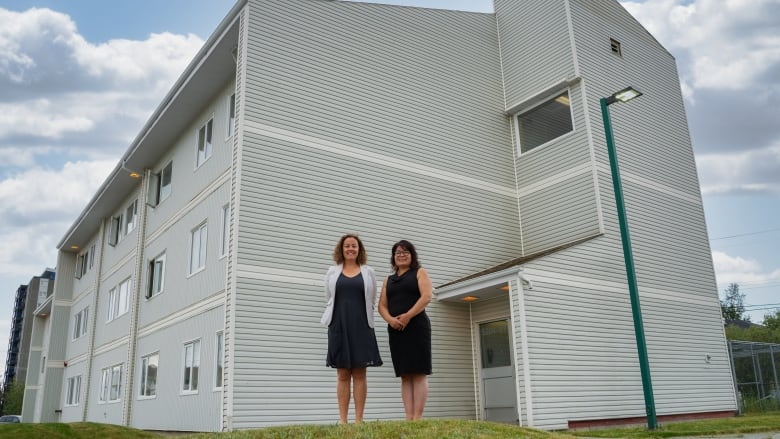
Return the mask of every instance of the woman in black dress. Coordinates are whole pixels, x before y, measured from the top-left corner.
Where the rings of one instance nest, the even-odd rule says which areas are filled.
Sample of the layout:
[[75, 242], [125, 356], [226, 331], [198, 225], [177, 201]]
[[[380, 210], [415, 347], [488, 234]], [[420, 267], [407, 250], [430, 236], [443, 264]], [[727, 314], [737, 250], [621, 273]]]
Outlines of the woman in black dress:
[[420, 266], [415, 247], [408, 241], [402, 240], [393, 245], [391, 261], [394, 271], [384, 282], [380, 298], [379, 313], [388, 324], [389, 342], [392, 360], [396, 376], [401, 377], [401, 392], [407, 420], [421, 419], [428, 394], [428, 384], [427, 377], [432, 371], [431, 346], [431, 323], [424, 309], [431, 300], [433, 287], [426, 270]]
[[356, 235], [344, 235], [334, 249], [333, 258], [337, 265], [330, 267], [325, 277], [325, 288], [327, 304], [321, 320], [328, 328], [328, 347], [326, 366], [337, 368], [337, 397], [341, 424], [347, 424], [351, 386], [355, 404], [355, 423], [362, 423], [367, 392], [366, 375], [366, 368], [370, 366], [379, 366], [383, 364], [379, 352], [374, 330], [374, 308], [376, 297], [376, 281], [373, 269], [366, 265], [367, 255], [362, 243]]

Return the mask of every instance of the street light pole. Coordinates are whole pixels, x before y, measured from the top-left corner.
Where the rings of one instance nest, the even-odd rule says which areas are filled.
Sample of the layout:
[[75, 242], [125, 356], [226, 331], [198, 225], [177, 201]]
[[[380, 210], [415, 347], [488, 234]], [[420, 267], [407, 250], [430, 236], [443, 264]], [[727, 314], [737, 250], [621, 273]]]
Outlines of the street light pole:
[[611, 172], [622, 242], [626, 272], [631, 302], [634, 327], [642, 381], [648, 429], [653, 430], [657, 428], [656, 412], [651, 379], [649, 362], [639, 296], [624, 200], [616, 150], [608, 105], [617, 102], [625, 102], [643, 94], [630, 87], [605, 98], [601, 98], [600, 102], [605, 132]]

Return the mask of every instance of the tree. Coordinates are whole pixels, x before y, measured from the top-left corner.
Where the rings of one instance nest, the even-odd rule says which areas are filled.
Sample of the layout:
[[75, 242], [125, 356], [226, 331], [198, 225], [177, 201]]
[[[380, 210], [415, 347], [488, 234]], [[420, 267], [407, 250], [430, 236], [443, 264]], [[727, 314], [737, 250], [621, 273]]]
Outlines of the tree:
[[768, 314], [764, 315], [763, 325], [775, 331], [780, 331], [780, 310], [775, 312], [775, 314]]
[[21, 414], [24, 394], [24, 383], [18, 383], [15, 379], [4, 389], [3, 402], [3, 414]]
[[745, 309], [744, 302], [745, 294], [740, 293], [738, 283], [730, 283], [725, 292], [725, 299], [721, 301], [721, 308], [723, 317], [728, 320], [741, 320], [750, 321], [750, 316], [745, 314]]

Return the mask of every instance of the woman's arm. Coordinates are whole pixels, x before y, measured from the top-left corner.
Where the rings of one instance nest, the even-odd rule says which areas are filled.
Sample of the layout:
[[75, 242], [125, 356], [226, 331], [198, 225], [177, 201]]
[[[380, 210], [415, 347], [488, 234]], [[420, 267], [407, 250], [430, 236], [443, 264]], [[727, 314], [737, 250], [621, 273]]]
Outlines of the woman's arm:
[[387, 286], [389, 277], [386, 277], [383, 283], [379, 301], [378, 310], [383, 319], [395, 330], [399, 330], [403, 329], [403, 326], [399, 320], [395, 317], [390, 314], [387, 301]]
[[421, 267], [417, 273], [418, 287], [420, 291], [420, 297], [408, 311], [398, 316], [397, 317], [405, 327], [411, 319], [426, 309], [424, 308], [431, 302], [433, 295], [433, 287], [427, 271]]

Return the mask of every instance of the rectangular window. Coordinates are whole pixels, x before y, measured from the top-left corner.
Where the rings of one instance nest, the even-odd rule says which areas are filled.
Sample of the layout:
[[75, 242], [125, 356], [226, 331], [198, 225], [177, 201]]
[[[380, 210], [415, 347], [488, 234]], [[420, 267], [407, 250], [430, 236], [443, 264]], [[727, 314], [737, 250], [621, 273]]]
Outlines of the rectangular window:
[[88, 270], [88, 265], [89, 253], [87, 252], [81, 254], [77, 256], [75, 277], [80, 280]]
[[228, 100], [228, 106], [227, 129], [227, 136], [229, 137], [233, 135], [235, 127], [234, 128], [235, 122], [235, 101], [236, 97], [233, 93]]
[[565, 91], [523, 113], [515, 115], [515, 126], [521, 153], [524, 153], [547, 143], [573, 131], [573, 124], [570, 100], [568, 91]]
[[147, 291], [146, 298], [150, 298], [162, 292], [164, 285], [165, 257], [165, 253], [149, 261], [149, 283]]
[[74, 317], [73, 336], [73, 340], [77, 339], [85, 335], [87, 331], [89, 316], [89, 307], [87, 306], [76, 314]]
[[120, 400], [121, 394], [122, 364], [119, 364], [106, 368], [102, 370], [101, 384], [99, 396], [99, 402], [115, 402]]
[[156, 387], [159, 353], [155, 353], [142, 357], [141, 363], [140, 396], [143, 397], [151, 397], [156, 396]]
[[198, 381], [200, 349], [200, 340], [196, 340], [185, 344], [183, 352], [184, 357], [183, 362], [184, 364], [183, 373], [184, 371], [182, 391], [184, 393], [193, 393], [198, 391]]
[[122, 235], [122, 214], [111, 217], [109, 228], [109, 234], [108, 243], [112, 246], [116, 246], [120, 242]]
[[67, 385], [65, 406], [75, 406], [79, 405], [80, 399], [81, 375], [76, 375], [78, 376], [71, 377], [67, 379]]
[[216, 351], [215, 386], [215, 390], [223, 388], [223, 384], [224, 344], [224, 335], [223, 331], [219, 331], [216, 335], [216, 346], [215, 353]]
[[212, 155], [212, 132], [213, 118], [208, 120], [199, 130], [197, 136], [197, 150], [196, 167], [200, 166]]
[[191, 247], [190, 256], [189, 273], [192, 274], [203, 269], [205, 266], [207, 237], [207, 224], [204, 223], [191, 232]]
[[230, 209], [229, 205], [225, 205], [222, 207], [221, 224], [222, 226], [220, 232], [220, 257], [227, 255], [228, 251], [229, 230], [230, 224]]
[[125, 214], [124, 234], [127, 235], [133, 231], [136, 226], [137, 220], [137, 200], [134, 200], [127, 208]]
[[112, 320], [124, 314], [129, 310], [130, 288], [130, 279], [128, 278], [120, 283], [118, 286], [109, 291], [109, 295], [107, 315], [107, 322]]
[[147, 202], [150, 206], [154, 207], [166, 199], [171, 194], [172, 176], [172, 161], [171, 161], [157, 173], [152, 173], [150, 176], [150, 183], [148, 189], [148, 198]]
[[89, 252], [89, 259], [88, 264], [90, 270], [94, 267], [95, 258], [96, 246], [97, 245], [93, 244], [90, 249]]
[[621, 43], [618, 41], [612, 38], [610, 38], [610, 44], [612, 53], [618, 56], [622, 57], [622, 50]]

